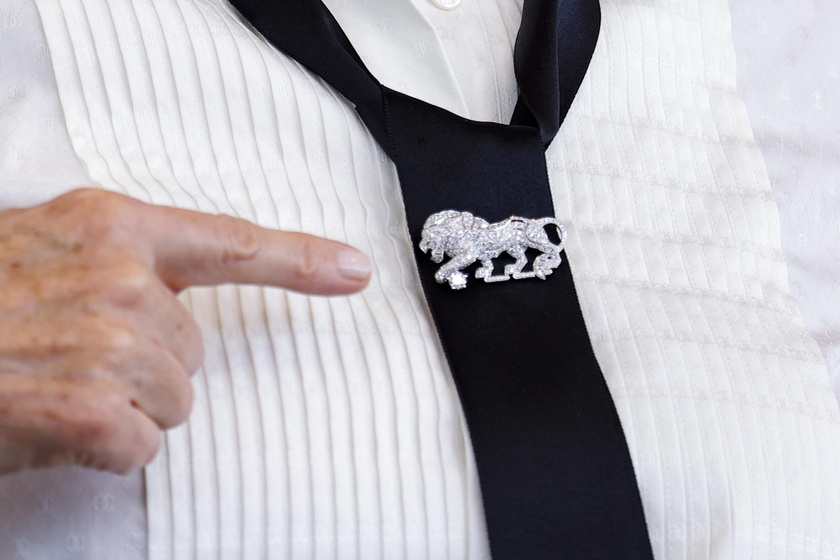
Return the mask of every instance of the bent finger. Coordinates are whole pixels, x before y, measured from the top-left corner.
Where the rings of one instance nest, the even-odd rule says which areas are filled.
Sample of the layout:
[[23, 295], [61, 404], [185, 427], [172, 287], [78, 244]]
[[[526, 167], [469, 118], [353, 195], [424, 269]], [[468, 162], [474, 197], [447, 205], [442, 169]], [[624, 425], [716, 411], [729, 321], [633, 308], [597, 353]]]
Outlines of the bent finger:
[[161, 437], [160, 429], [150, 418], [132, 406], [122, 393], [106, 383], [82, 383], [24, 377], [13, 377], [0, 380], [4, 404], [0, 420], [0, 435], [13, 436], [0, 454], [0, 467], [7, 471], [23, 468], [73, 464], [125, 474], [143, 466], [153, 459], [159, 448]]
[[192, 408], [194, 393], [189, 374], [175, 357], [163, 348], [158, 352], [145, 352], [140, 360], [133, 362], [136, 369], [117, 373], [117, 380], [125, 385], [129, 395], [129, 401], [131, 405], [153, 420], [161, 428], [171, 428], [186, 421]]

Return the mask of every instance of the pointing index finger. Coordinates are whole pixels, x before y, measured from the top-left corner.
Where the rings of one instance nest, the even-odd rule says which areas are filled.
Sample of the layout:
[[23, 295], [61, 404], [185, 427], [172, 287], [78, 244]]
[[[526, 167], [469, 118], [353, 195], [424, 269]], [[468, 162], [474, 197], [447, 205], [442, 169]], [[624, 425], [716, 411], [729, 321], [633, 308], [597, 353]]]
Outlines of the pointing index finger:
[[168, 207], [145, 205], [140, 225], [147, 232], [154, 258], [155, 268], [164, 283], [176, 290], [192, 286], [238, 283], [275, 286], [305, 293], [329, 295], [353, 293], [366, 287], [371, 271], [370, 261], [365, 254], [347, 245], [308, 234], [267, 229], [241, 219], [223, 215], [214, 215]]

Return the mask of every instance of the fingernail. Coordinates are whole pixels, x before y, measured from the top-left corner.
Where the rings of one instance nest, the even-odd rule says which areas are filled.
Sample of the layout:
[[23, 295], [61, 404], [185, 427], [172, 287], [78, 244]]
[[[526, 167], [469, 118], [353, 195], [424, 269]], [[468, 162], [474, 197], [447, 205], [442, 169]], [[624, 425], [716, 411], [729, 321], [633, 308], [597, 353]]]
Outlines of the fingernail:
[[342, 275], [349, 279], [356, 280], [365, 280], [371, 275], [371, 263], [368, 256], [358, 251], [349, 249], [345, 249], [340, 252], [338, 256], [338, 266]]

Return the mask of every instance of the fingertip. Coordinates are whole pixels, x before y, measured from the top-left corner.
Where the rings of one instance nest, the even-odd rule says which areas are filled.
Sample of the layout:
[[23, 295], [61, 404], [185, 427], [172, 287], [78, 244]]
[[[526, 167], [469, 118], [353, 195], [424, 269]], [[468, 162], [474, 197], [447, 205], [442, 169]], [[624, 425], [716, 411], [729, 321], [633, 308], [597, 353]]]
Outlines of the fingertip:
[[353, 248], [348, 247], [339, 250], [336, 260], [339, 272], [343, 278], [351, 283], [359, 284], [359, 290], [368, 284], [371, 276], [372, 267], [370, 258], [365, 254]]
[[351, 295], [360, 292], [369, 284], [372, 273], [372, 266], [370, 257], [361, 251], [340, 243], [336, 243], [337, 247], [332, 250], [327, 259], [321, 266], [320, 280], [297, 290], [312, 295], [336, 296]]
[[365, 288], [369, 282], [372, 271], [371, 259], [364, 253], [344, 243], [301, 233], [286, 233], [287, 239], [294, 239], [284, 252], [285, 265], [281, 267], [283, 273], [272, 285], [311, 295], [323, 295], [328, 296], [353, 294]]

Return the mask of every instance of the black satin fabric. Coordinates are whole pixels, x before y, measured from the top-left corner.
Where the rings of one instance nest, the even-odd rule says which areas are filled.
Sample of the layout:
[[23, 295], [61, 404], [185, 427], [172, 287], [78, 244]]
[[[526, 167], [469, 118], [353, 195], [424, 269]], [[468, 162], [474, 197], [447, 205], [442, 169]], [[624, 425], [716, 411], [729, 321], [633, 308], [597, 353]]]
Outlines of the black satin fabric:
[[[466, 289], [455, 291], [433, 280], [438, 266], [417, 249], [415, 254], [420, 278], [457, 386], [475, 454], [493, 559], [510, 559], [652, 559], [646, 524], [629, 452], [612, 399], [591, 348], [567, 261], [545, 280], [531, 279], [489, 284], [471, 277]], [[526, 0], [514, 60], [521, 95], [510, 126], [470, 121], [380, 85], [366, 68], [328, 10], [317, 0], [235, 0], [231, 3], [273, 44], [322, 77], [352, 102], [372, 133], [397, 165], [411, 238], [417, 248], [425, 220], [435, 212], [451, 209], [466, 211], [495, 223], [513, 215], [534, 218], [554, 215], [543, 150], [558, 131], [588, 67], [601, 24], [598, 0]]]

